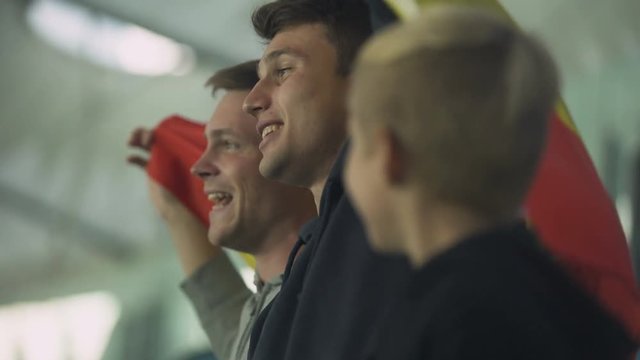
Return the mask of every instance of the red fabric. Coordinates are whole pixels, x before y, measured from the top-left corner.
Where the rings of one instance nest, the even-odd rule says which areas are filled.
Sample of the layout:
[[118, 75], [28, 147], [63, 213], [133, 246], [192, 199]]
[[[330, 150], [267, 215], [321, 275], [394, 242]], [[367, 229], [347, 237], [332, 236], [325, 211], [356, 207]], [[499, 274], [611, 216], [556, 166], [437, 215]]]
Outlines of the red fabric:
[[526, 202], [526, 209], [529, 220], [546, 245], [585, 288], [598, 298], [603, 305], [624, 324], [638, 342], [640, 338], [640, 298], [632, 270], [630, 255], [622, 228], [615, 210], [578, 135], [566, 126], [556, 114], [550, 121], [550, 128], [547, 148]]
[[175, 196], [189, 209], [196, 215], [205, 226], [209, 227], [209, 212], [211, 208], [211, 204], [204, 194], [202, 181], [190, 173], [190, 169], [206, 148], [206, 141], [204, 137], [204, 124], [190, 120], [178, 115], [173, 115], [163, 119], [154, 130], [153, 141], [150, 158], [146, 168], [149, 176], [164, 187]]

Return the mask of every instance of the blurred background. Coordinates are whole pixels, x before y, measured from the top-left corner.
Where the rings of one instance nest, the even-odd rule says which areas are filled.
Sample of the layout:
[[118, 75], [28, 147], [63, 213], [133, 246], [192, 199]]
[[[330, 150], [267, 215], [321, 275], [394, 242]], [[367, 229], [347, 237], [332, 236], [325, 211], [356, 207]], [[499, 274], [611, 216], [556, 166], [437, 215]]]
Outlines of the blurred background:
[[[195, 359], [208, 345], [188, 304], [177, 287], [182, 275], [164, 227], [148, 201], [144, 172], [125, 164], [127, 135], [135, 126], [151, 126], [172, 113], [206, 121], [215, 104], [203, 82], [218, 68], [260, 56], [262, 46], [250, 28], [249, 14], [262, 0], [75, 0], [2, 0], [0, 10], [0, 359], [40, 360], [143, 359]], [[634, 0], [584, 1], [580, 0], [501, 0], [520, 25], [541, 37], [550, 47], [562, 70], [563, 96], [616, 207], [638, 264], [640, 228], [640, 65], [640, 1]]]

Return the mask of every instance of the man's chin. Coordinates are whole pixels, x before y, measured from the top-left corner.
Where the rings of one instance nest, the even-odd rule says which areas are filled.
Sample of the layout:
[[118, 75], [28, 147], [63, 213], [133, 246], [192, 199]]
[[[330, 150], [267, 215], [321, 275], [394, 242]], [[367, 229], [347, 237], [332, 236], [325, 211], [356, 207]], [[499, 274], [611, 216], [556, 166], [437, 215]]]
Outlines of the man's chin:
[[283, 175], [285, 166], [285, 162], [280, 159], [264, 156], [259, 165], [259, 171], [261, 175], [265, 178], [273, 181], [277, 181], [282, 182]]
[[[221, 229], [211, 229], [208, 234], [208, 239], [211, 244], [215, 246], [233, 249], [234, 245], [234, 240], [233, 242], [234, 237], [231, 231], [224, 231], [224, 229]], [[215, 226], [215, 224], [212, 225]]]

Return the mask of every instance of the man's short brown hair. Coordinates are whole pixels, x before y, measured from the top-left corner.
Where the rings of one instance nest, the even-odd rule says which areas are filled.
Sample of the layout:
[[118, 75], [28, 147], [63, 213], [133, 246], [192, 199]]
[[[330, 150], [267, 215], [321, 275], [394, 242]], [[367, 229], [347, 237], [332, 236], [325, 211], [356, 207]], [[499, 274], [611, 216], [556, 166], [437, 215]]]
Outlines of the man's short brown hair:
[[258, 60], [252, 60], [222, 69], [213, 74], [204, 85], [212, 87], [212, 93], [214, 94], [219, 90], [224, 90], [228, 91], [237, 90], [251, 90], [259, 80], [257, 73], [257, 68]]
[[485, 216], [502, 216], [514, 212], [521, 204], [534, 174], [544, 143], [548, 119], [558, 95], [558, 83], [555, 65], [545, 49], [534, 40], [487, 11], [476, 8], [440, 5], [428, 8], [422, 15], [406, 24], [399, 25], [376, 37], [364, 47], [356, 65], [351, 103], [357, 125], [366, 133], [376, 126], [387, 127], [396, 136], [409, 160], [410, 177], [419, 183], [426, 196], [441, 202], [465, 207]]
[[349, 74], [358, 51], [364, 42], [372, 33], [368, 7], [364, 1], [356, 0], [277, 0], [259, 7], [252, 15], [252, 21], [254, 29], [259, 36], [270, 41], [281, 31], [293, 27], [306, 24], [322, 24], [326, 26], [328, 39], [336, 49], [338, 61], [338, 74], [345, 76]]

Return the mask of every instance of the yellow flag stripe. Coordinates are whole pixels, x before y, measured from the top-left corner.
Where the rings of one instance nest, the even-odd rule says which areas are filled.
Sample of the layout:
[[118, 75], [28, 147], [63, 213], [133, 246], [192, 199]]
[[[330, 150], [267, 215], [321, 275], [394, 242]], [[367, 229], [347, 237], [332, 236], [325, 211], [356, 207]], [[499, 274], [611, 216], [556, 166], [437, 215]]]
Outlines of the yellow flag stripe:
[[562, 123], [566, 126], [577, 136], [579, 136], [577, 129], [572, 119], [564, 102], [560, 99], [557, 103], [555, 109], [558, 116]]
[[420, 12], [420, 7], [428, 5], [440, 3], [466, 5], [484, 7], [491, 9], [511, 20], [511, 18], [504, 8], [495, 0], [384, 0], [387, 5], [402, 19], [407, 19], [415, 16]]
[[252, 268], [255, 269], [255, 259], [252, 255], [245, 253], [239, 252], [239, 253], [244, 260], [247, 265]]
[[419, 13], [420, 8], [417, 3], [413, 0], [384, 0], [389, 7], [399, 18], [404, 19], [408, 19], [415, 16]]

